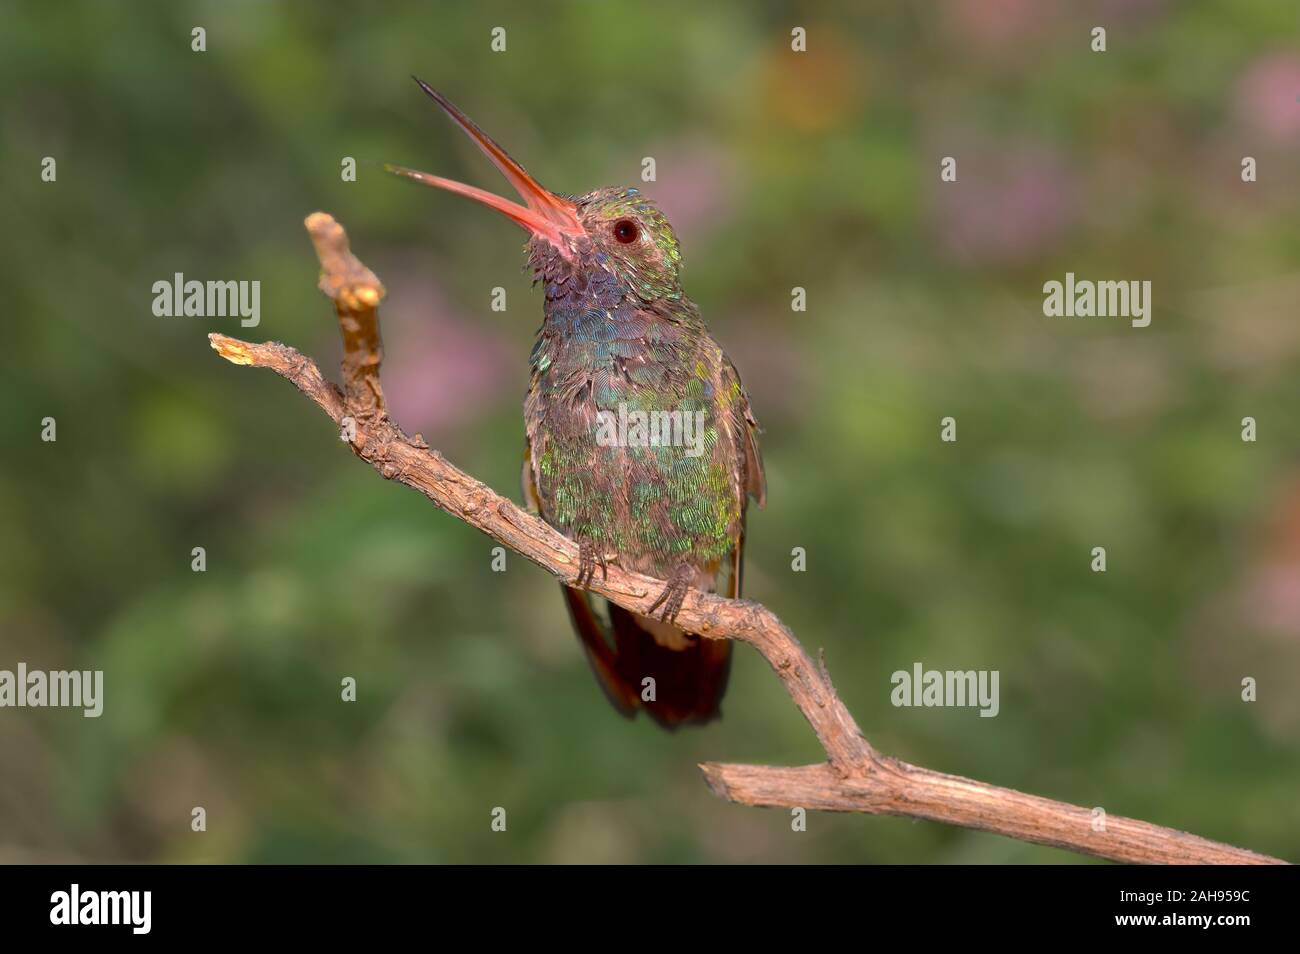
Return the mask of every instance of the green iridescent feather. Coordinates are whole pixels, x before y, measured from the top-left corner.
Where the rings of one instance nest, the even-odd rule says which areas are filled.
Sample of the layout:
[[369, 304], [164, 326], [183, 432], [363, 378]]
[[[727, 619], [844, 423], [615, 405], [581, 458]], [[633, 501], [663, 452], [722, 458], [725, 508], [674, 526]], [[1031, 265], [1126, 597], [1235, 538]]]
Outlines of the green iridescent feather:
[[[532, 376], [525, 406], [532, 480], [542, 516], [568, 536], [615, 550], [625, 566], [665, 578], [683, 564], [696, 570], [701, 580], [710, 577], [739, 544], [747, 494], [762, 497], [762, 477], [748, 402], [733, 366], [711, 337], [680, 283], [681, 254], [674, 232], [656, 206], [633, 189], [605, 189], [575, 200], [591, 240], [580, 245], [576, 260], [569, 260], [544, 241], [529, 243], [530, 265], [546, 292], [545, 316], [531, 360]], [[634, 442], [605, 447], [597, 440], [601, 413], [683, 414], [703, 424], [697, 433], [673, 432], [676, 439], [646, 447]], [[616, 223], [634, 222], [637, 238], [627, 244], [613, 238]]]

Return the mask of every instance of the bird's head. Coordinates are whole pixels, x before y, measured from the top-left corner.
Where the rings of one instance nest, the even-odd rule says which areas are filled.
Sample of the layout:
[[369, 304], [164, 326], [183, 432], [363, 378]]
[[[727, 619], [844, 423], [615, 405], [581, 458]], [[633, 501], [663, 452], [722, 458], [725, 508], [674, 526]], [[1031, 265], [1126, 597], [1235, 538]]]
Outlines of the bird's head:
[[504, 175], [521, 197], [522, 204], [460, 182], [401, 167], [386, 165], [389, 172], [468, 197], [505, 215], [529, 232], [528, 259], [536, 277], [550, 282], [581, 271], [600, 269], [612, 274], [623, 285], [644, 299], [680, 297], [680, 255], [677, 239], [669, 223], [657, 206], [634, 188], [602, 188], [575, 198], [553, 193], [541, 186], [523, 167], [443, 95], [416, 78], [418, 86], [444, 110]]

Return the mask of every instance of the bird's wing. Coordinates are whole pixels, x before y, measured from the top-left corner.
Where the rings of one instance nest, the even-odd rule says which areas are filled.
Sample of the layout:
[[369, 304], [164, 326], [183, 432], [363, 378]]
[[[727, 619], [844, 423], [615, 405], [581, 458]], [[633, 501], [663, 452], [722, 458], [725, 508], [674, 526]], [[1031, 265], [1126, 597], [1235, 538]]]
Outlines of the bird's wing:
[[[744, 462], [743, 487], [746, 494], [753, 499], [761, 510], [766, 504], [766, 481], [758, 441], [759, 425], [753, 413], [748, 395], [732, 362], [723, 354], [723, 388], [736, 391], [737, 399], [732, 403], [733, 423], [739, 447], [743, 450]], [[742, 498], [741, 505], [743, 510], [745, 502]]]
[[752, 498], [760, 509], [766, 505], [766, 483], [757, 436], [759, 428], [751, 408], [748, 396], [733, 363], [724, 354], [722, 364], [722, 386], [728, 391], [734, 389], [738, 399], [734, 402], [732, 427], [737, 446], [743, 452], [743, 469], [739, 475], [738, 488], [740, 518], [737, 538], [731, 553], [727, 595], [738, 599], [742, 591], [744, 553], [746, 538], [746, 523], [747, 497]]
[[525, 442], [521, 478], [522, 491], [524, 503], [530, 512], [540, 515], [541, 509], [540, 497], [537, 490], [536, 475], [533, 465], [530, 440], [525, 436]]

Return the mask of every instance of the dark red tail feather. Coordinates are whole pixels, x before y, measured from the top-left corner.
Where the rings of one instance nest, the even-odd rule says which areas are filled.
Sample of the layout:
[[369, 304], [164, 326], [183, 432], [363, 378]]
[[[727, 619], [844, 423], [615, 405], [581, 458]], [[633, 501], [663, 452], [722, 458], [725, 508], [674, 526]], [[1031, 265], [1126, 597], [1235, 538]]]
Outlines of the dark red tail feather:
[[[610, 636], [584, 592], [563, 585], [564, 595], [575, 627], [599, 683], [616, 709], [629, 718], [644, 708], [659, 725], [672, 731], [682, 724], [705, 724], [720, 715], [720, 703], [728, 681], [731, 657], [731, 642], [687, 635], [676, 629], [674, 638], [686, 646], [680, 649], [664, 646], [642, 622], [644, 618], [609, 603]], [[644, 680], [648, 677], [654, 679], [652, 694]], [[647, 621], [662, 630], [666, 627], [656, 621]]]

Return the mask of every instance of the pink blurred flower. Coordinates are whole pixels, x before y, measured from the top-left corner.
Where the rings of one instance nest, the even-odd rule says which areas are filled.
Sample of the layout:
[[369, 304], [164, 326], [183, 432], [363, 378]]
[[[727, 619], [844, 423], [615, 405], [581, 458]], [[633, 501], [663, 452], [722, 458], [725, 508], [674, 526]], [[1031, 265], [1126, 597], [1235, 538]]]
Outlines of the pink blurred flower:
[[677, 142], [648, 150], [647, 154], [655, 156], [657, 181], [643, 184], [633, 183], [660, 206], [687, 248], [702, 240], [734, 211], [736, 205], [735, 186], [737, 170], [731, 154], [710, 144]]
[[[431, 442], [435, 436], [471, 423], [484, 411], [504, 400], [520, 398], [527, 382], [526, 351], [516, 354], [521, 346], [505, 340], [488, 319], [477, 319], [462, 312], [450, 303], [426, 265], [390, 270], [383, 326], [385, 361], [383, 376], [386, 396], [395, 418], [408, 433], [422, 432]], [[510, 314], [526, 314], [530, 331], [540, 317], [540, 302], [510, 301]], [[489, 303], [485, 294], [482, 311], [488, 312]]]
[[997, 52], [1043, 32], [1051, 21], [1059, 21], [1061, 13], [1059, 0], [955, 0], [944, 8], [949, 32], [962, 43], [969, 43], [985, 52]]
[[1258, 58], [1248, 67], [1238, 83], [1236, 107], [1238, 116], [1247, 127], [1276, 142], [1286, 141], [1300, 136], [1300, 55], [1293, 53], [1275, 53]]
[[1295, 638], [1300, 636], [1300, 562], [1289, 563], [1279, 563], [1263, 567], [1256, 571], [1247, 590], [1247, 611], [1254, 624], [1268, 631]]
[[1300, 638], [1300, 478], [1285, 489], [1270, 513], [1269, 537], [1260, 558], [1247, 576], [1243, 591], [1245, 615], [1256, 625], [1269, 632], [1291, 639]]
[[996, 147], [985, 144], [970, 146], [953, 145], [938, 154], [958, 157], [958, 180], [951, 183], [935, 182], [932, 188], [932, 227], [951, 258], [970, 265], [1017, 265], [1039, 260], [1060, 242], [1077, 217], [1074, 182], [1061, 155], [1045, 145], [1030, 142]]

